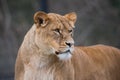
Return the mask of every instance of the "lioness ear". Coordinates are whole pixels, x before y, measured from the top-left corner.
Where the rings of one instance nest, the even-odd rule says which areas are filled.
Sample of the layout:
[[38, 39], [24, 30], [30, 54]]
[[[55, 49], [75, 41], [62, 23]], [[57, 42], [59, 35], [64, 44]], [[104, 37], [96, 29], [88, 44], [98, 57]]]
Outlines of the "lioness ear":
[[37, 27], [45, 27], [48, 23], [49, 19], [47, 14], [45, 12], [39, 11], [40, 12], [36, 12], [34, 15], [34, 23], [35, 23]]
[[75, 12], [72, 12], [65, 15], [65, 16], [70, 22], [73, 27], [74, 27], [75, 21], [76, 23], [77, 16]]

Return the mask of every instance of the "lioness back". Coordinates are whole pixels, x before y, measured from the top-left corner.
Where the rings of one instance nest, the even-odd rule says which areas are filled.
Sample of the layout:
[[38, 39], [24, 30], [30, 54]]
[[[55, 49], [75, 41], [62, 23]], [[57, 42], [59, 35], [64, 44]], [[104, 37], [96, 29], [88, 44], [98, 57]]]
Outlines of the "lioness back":
[[77, 46], [75, 49], [74, 54], [72, 58], [73, 58], [74, 67], [76, 74], [76, 79], [74, 80], [120, 80], [120, 50], [116, 48], [110, 46], [100, 45], [94, 45], [96, 46], [81, 47]]
[[39, 11], [35, 13], [34, 18], [34, 23], [30, 30], [26, 33], [26, 34], [19, 50], [18, 53], [15, 66], [15, 80], [120, 80], [120, 50], [116, 48], [109, 46], [99, 45], [84, 47], [76, 47], [74, 46], [73, 33], [73, 28], [75, 28], [74, 24], [75, 24], [77, 16], [74, 12], [67, 14], [63, 16], [55, 13], [47, 13], [49, 14]]

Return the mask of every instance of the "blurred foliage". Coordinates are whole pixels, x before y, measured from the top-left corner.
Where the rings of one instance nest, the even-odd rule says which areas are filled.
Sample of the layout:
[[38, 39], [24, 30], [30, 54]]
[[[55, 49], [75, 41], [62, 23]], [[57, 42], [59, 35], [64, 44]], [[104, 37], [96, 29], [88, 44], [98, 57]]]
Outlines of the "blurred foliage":
[[115, 8], [118, 9], [119, 13], [119, 18], [120, 16], [120, 0], [110, 0], [111, 5]]
[[34, 10], [32, 4], [31, 6], [32, 0], [11, 0], [13, 1], [8, 0], [9, 5], [8, 3], [9, 7], [9, 8], [13, 18], [14, 21], [15, 19], [15, 22], [24, 22], [28, 21], [30, 23], [34, 22], [33, 21], [32, 17], [33, 17]]
[[112, 5], [112, 6], [120, 9], [120, 0], [110, 0], [110, 2]]

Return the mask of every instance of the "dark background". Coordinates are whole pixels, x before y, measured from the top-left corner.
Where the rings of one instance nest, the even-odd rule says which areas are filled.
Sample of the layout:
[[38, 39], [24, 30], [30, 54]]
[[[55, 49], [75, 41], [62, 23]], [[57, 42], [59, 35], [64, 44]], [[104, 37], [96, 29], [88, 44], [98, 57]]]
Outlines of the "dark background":
[[17, 53], [17, 52], [24, 37], [24, 36], [28, 30], [32, 26], [33, 22], [33, 16], [36, 11], [41, 10], [47, 12], [52, 12], [64, 15], [65, 14], [71, 12], [76, 12], [78, 16], [77, 22], [76, 23], [76, 27], [74, 33], [75, 45], [79, 45], [84, 46], [88, 45], [103, 44], [110, 45], [115, 47], [120, 48], [120, 0], [0, 0], [0, 80], [13, 80], [14, 74], [14, 66]]

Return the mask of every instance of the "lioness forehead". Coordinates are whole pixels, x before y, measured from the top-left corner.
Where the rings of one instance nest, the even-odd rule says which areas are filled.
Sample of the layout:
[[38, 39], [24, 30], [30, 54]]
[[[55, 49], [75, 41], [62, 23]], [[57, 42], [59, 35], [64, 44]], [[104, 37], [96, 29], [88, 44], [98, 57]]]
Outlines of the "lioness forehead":
[[66, 29], [70, 30], [74, 27], [69, 23], [69, 20], [63, 16], [58, 14], [52, 13], [50, 13], [48, 14], [49, 18], [53, 21], [51, 22], [57, 25], [55, 27], [62, 29]]

